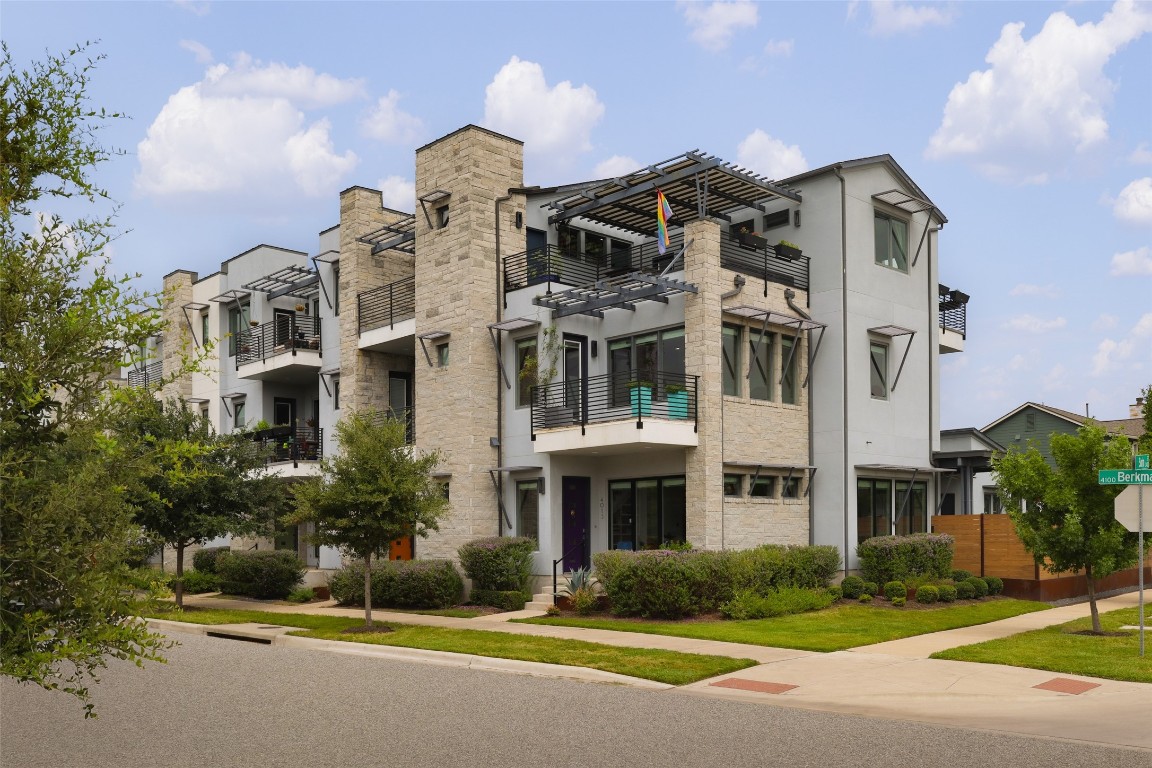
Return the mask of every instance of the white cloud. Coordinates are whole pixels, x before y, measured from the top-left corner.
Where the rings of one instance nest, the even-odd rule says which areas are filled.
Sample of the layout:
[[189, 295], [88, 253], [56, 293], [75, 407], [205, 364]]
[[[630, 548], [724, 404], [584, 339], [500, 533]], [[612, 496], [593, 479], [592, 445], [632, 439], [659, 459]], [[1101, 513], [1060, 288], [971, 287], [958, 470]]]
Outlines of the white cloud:
[[1047, 392], [1065, 390], [1069, 388], [1067, 383], [1068, 373], [1066, 368], [1063, 364], [1057, 363], [1042, 377], [1042, 391]]
[[986, 57], [989, 69], [972, 72], [966, 81], [953, 86], [945, 107], [943, 118], [925, 153], [930, 159], [970, 158], [987, 177], [1010, 182], [1043, 183], [1073, 155], [1099, 145], [1109, 136], [1105, 110], [1111, 100], [1115, 84], [1103, 75], [1103, 67], [1118, 50], [1152, 29], [1152, 6], [1120, 0], [1096, 23], [1078, 24], [1063, 11], [1053, 13], [1038, 33], [1026, 41], [1022, 34], [1024, 23], [1007, 23]]
[[1152, 336], [1152, 311], [1142, 315], [1130, 332], [1130, 336], [1134, 338], [1142, 338]]
[[755, 27], [758, 22], [758, 12], [757, 5], [749, 0], [737, 0], [733, 2], [686, 2], [682, 1], [678, 4], [691, 31], [691, 38], [707, 51], [716, 52], [726, 49], [738, 29]]
[[215, 206], [275, 207], [296, 193], [318, 198], [336, 193], [342, 178], [358, 163], [352, 151], [340, 153], [333, 147], [328, 119], [307, 120], [303, 110], [354, 98], [363, 93], [359, 81], [341, 80], [303, 66], [289, 68], [282, 64], [263, 65], [241, 54], [232, 67], [221, 63], [208, 68], [204, 79], [173, 94], [149, 127], [146, 136], [137, 146], [139, 165], [135, 180], [138, 193], [168, 199], [193, 197]]
[[1130, 357], [1133, 350], [1133, 345], [1131, 341], [1125, 340], [1118, 342], [1109, 338], [1101, 341], [1093, 358], [1091, 376], [1100, 377], [1111, 371], [1121, 362]]
[[794, 50], [794, 42], [791, 38], [787, 40], [769, 40], [763, 50], [764, 54], [769, 57], [790, 57]]
[[1152, 252], [1147, 245], [1134, 250], [1116, 254], [1112, 257], [1110, 275], [1115, 276], [1152, 276]]
[[798, 145], [789, 146], [760, 129], [756, 129], [737, 145], [737, 162], [748, 169], [774, 180], [790, 177], [808, 170], [809, 166]]
[[1058, 317], [1050, 320], [1039, 318], [1029, 314], [1013, 316], [1001, 326], [1006, 329], [1034, 333], [1044, 333], [1063, 328], [1067, 325], [1066, 318]]
[[1029, 355], [1016, 354], [1010, 359], [1007, 367], [1009, 371], [1018, 372], [1030, 370], [1033, 366], [1037, 356], [1034, 353]]
[[1152, 224], [1152, 177], [1143, 177], [1128, 184], [1120, 193], [1113, 207], [1114, 215], [1120, 220], [1140, 225], [1147, 225]]
[[410, 212], [415, 209], [416, 198], [414, 182], [400, 176], [392, 175], [381, 179], [378, 183], [378, 188], [381, 189], [383, 205], [394, 210]]
[[1136, 164], [1152, 164], [1152, 153], [1147, 142], [1142, 142], [1131, 153], [1128, 158], [1129, 162]]
[[484, 125], [488, 128], [524, 140], [526, 153], [540, 158], [553, 168], [563, 168], [570, 164], [575, 155], [592, 149], [590, 133], [603, 116], [605, 109], [592, 88], [586, 84], [575, 88], [568, 80], [549, 88], [540, 65], [513, 56], [486, 88]]
[[213, 62], [214, 58], [212, 52], [203, 44], [197, 41], [191, 40], [182, 40], [178, 43], [181, 48], [190, 52], [195, 56], [197, 63], [204, 64], [209, 64]]
[[196, 2], [192, 0], [174, 0], [174, 4], [178, 7], [195, 15], [201, 17], [208, 15], [210, 11], [210, 2]]
[[955, 19], [954, 10], [936, 5], [928, 5], [916, 6], [906, 2], [895, 2], [891, 0], [874, 0], [870, 3], [871, 13], [870, 35], [887, 36], [916, 31], [926, 26], [946, 26]]
[[387, 142], [401, 144], [410, 144], [417, 140], [423, 129], [423, 124], [420, 119], [402, 110], [398, 106], [400, 95], [396, 90], [390, 90], [387, 95], [378, 99], [377, 103], [361, 121], [361, 131], [368, 137]]
[[602, 179], [619, 177], [640, 169], [642, 164], [632, 158], [627, 156], [613, 155], [595, 166], [593, 174], [595, 178]]
[[1091, 326], [1092, 330], [1098, 331], [1107, 330], [1116, 327], [1120, 319], [1115, 315], [1107, 314], [1106, 313], [1101, 315], [1096, 319]]
[[1054, 299], [1059, 297], [1061, 294], [1060, 290], [1053, 284], [1042, 285], [1027, 284], [1023, 283], [1017, 285], [1010, 290], [1009, 296], [1037, 296]]

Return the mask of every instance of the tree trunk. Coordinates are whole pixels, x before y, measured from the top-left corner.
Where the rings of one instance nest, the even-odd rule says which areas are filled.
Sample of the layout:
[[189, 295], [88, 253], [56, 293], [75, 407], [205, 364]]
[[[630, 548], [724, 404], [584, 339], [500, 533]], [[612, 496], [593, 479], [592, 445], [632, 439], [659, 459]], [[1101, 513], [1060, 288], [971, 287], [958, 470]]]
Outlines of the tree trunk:
[[176, 546], [176, 579], [174, 583], [174, 590], [176, 606], [182, 610], [184, 557], [185, 547], [182, 543]]
[[1086, 565], [1085, 570], [1087, 590], [1089, 599], [1092, 623], [1092, 630], [1097, 633], [1102, 632], [1102, 628], [1096, 599], [1095, 582], [1092, 571], [1091, 565]]
[[365, 557], [365, 564], [364, 587], [365, 595], [364, 602], [366, 626], [372, 628], [373, 626], [371, 599], [371, 554], [369, 551]]

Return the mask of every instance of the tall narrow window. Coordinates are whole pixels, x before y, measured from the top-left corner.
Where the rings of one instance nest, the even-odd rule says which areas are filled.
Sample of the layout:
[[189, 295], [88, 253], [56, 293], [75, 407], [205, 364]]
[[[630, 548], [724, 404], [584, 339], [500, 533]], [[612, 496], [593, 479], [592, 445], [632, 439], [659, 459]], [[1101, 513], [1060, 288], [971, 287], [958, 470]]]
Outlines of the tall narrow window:
[[908, 272], [907, 251], [907, 242], [908, 238], [907, 223], [899, 219], [895, 219], [880, 213], [876, 212], [874, 216], [875, 234], [875, 263], [905, 272]]
[[438, 367], [447, 367], [449, 363], [449, 342], [445, 342], [436, 346], [437, 358]]
[[781, 399], [784, 404], [796, 404], [798, 391], [797, 378], [798, 362], [797, 358], [799, 351], [796, 347], [796, 339], [792, 337], [781, 337], [781, 362], [783, 373], [781, 388]]
[[871, 397], [879, 399], [888, 399], [888, 346], [882, 343], [870, 342], [870, 379]]
[[518, 373], [517, 398], [516, 407], [523, 407], [531, 405], [531, 389], [537, 383], [538, 365], [537, 338], [520, 339], [516, 343], [516, 369]]
[[229, 356], [236, 356], [239, 334], [248, 329], [250, 318], [250, 308], [248, 304], [243, 304], [238, 307], [234, 306], [229, 309]]
[[234, 428], [238, 430], [243, 429], [246, 423], [246, 404], [244, 400], [236, 400], [233, 405], [234, 419]]
[[925, 482], [918, 481], [910, 485], [905, 481], [898, 481], [895, 487], [896, 491], [894, 502], [896, 506], [895, 529], [895, 535], [904, 535], [926, 532], [927, 520], [927, 486]]
[[332, 388], [333, 410], [341, 410], [340, 397], [340, 381], [339, 377], [333, 377], [332, 382], [333, 390]]
[[740, 337], [741, 331], [740, 327], [724, 324], [722, 328], [722, 360], [723, 364], [722, 379], [723, 394], [737, 396], [741, 395], [740, 384]]
[[859, 479], [857, 491], [858, 542], [874, 536], [892, 536], [892, 513], [893, 501], [891, 480], [879, 480]]
[[762, 336], [757, 332], [751, 331], [749, 342], [751, 374], [749, 381], [749, 394], [752, 399], [763, 400], [771, 400], [772, 398], [771, 334], [766, 333]]
[[591, 264], [598, 265], [604, 265], [607, 247], [607, 238], [603, 235], [587, 232], [584, 233], [584, 254], [585, 260]]
[[534, 479], [529, 481], [520, 481], [516, 482], [517, 504], [517, 535], [529, 538], [539, 542], [539, 481]]
[[338, 264], [333, 265], [333, 279], [334, 287], [332, 291], [333, 313], [336, 317], [340, 315], [340, 268]]
[[209, 336], [209, 315], [208, 311], [203, 311], [201, 314], [201, 343], [202, 345], [207, 343]]
[[450, 218], [449, 206], [445, 205], [436, 209], [436, 213], [438, 228], [442, 229], [448, 226]]

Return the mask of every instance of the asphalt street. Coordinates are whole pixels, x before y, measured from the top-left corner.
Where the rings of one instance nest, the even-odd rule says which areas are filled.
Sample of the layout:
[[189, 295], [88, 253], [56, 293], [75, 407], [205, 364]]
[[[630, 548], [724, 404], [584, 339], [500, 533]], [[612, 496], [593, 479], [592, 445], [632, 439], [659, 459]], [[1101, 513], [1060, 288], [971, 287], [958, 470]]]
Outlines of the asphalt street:
[[1087, 744], [810, 711], [663, 691], [498, 673], [181, 635], [167, 665], [112, 663], [94, 690], [99, 719], [84, 721], [80, 706], [66, 695], [0, 680], [0, 763], [4, 768], [150, 766], [396, 766], [429, 767], [655, 766], [786, 766], [794, 768], [879, 764], [904, 767], [935, 766], [986, 768], [1026, 765], [1096, 768], [1100, 765], [1152, 766], [1152, 753]]

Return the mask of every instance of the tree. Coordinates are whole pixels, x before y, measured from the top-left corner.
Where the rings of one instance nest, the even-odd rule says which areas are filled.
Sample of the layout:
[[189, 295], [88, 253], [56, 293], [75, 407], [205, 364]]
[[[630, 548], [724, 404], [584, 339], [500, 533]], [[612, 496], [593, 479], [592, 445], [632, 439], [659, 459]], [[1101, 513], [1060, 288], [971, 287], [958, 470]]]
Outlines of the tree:
[[371, 604], [371, 557], [384, 557], [394, 539], [409, 535], [427, 537], [429, 531], [438, 529], [439, 520], [447, 513], [449, 506], [440, 486], [429, 475], [442, 459], [438, 450], [419, 456], [405, 441], [406, 425], [402, 420], [352, 412], [337, 423], [335, 436], [340, 455], [322, 460], [322, 476], [295, 486], [296, 514], [287, 519], [294, 523], [314, 522], [317, 530], [309, 536], [315, 543], [340, 547], [365, 562], [365, 625], [373, 627]]
[[112, 156], [95, 139], [108, 114], [88, 107], [86, 91], [95, 62], [80, 47], [17, 72], [6, 45], [1, 47], [0, 73], [0, 330], [0, 543], [0, 674], [73, 694], [83, 702], [86, 716], [94, 716], [88, 685], [110, 657], [135, 661], [159, 660], [166, 641], [137, 620], [131, 573], [124, 560], [139, 536], [123, 493], [137, 469], [108, 429], [124, 417], [125, 402], [111, 396], [110, 372], [118, 371], [127, 348], [160, 330], [153, 297], [132, 290], [129, 277], [114, 277], [103, 250], [115, 233], [109, 216], [68, 221], [32, 206], [72, 196], [93, 210], [108, 198], [90, 178], [95, 166]]
[[1142, 433], [1138, 440], [1137, 447], [1139, 453], [1144, 454], [1152, 453], [1152, 384], [1142, 389], [1142, 411], [1141, 415], [1142, 421]]
[[1034, 446], [1023, 452], [1014, 449], [993, 459], [993, 474], [1006, 508], [1024, 545], [1039, 564], [1052, 573], [1083, 569], [1086, 578], [1094, 632], [1101, 632], [1095, 587], [1095, 580], [1136, 563], [1137, 552], [1136, 534], [1127, 532], [1114, 518], [1114, 499], [1124, 488], [1120, 486], [1103, 486], [1098, 483], [1098, 470], [1128, 468], [1131, 462], [1128, 441], [1120, 437], [1111, 437], [1097, 424], [1090, 422], [1080, 428], [1075, 435], [1052, 434], [1050, 444], [1055, 468], [1048, 464]]
[[242, 535], [267, 529], [283, 495], [281, 480], [267, 473], [265, 458], [256, 444], [243, 434], [217, 434], [207, 418], [188, 409], [184, 400], [170, 399], [163, 405], [144, 390], [120, 430], [124, 442], [133, 445], [143, 467], [143, 477], [128, 495], [137, 523], [157, 540], [176, 550], [175, 600], [178, 607], [182, 607], [185, 548], [225, 535]]

